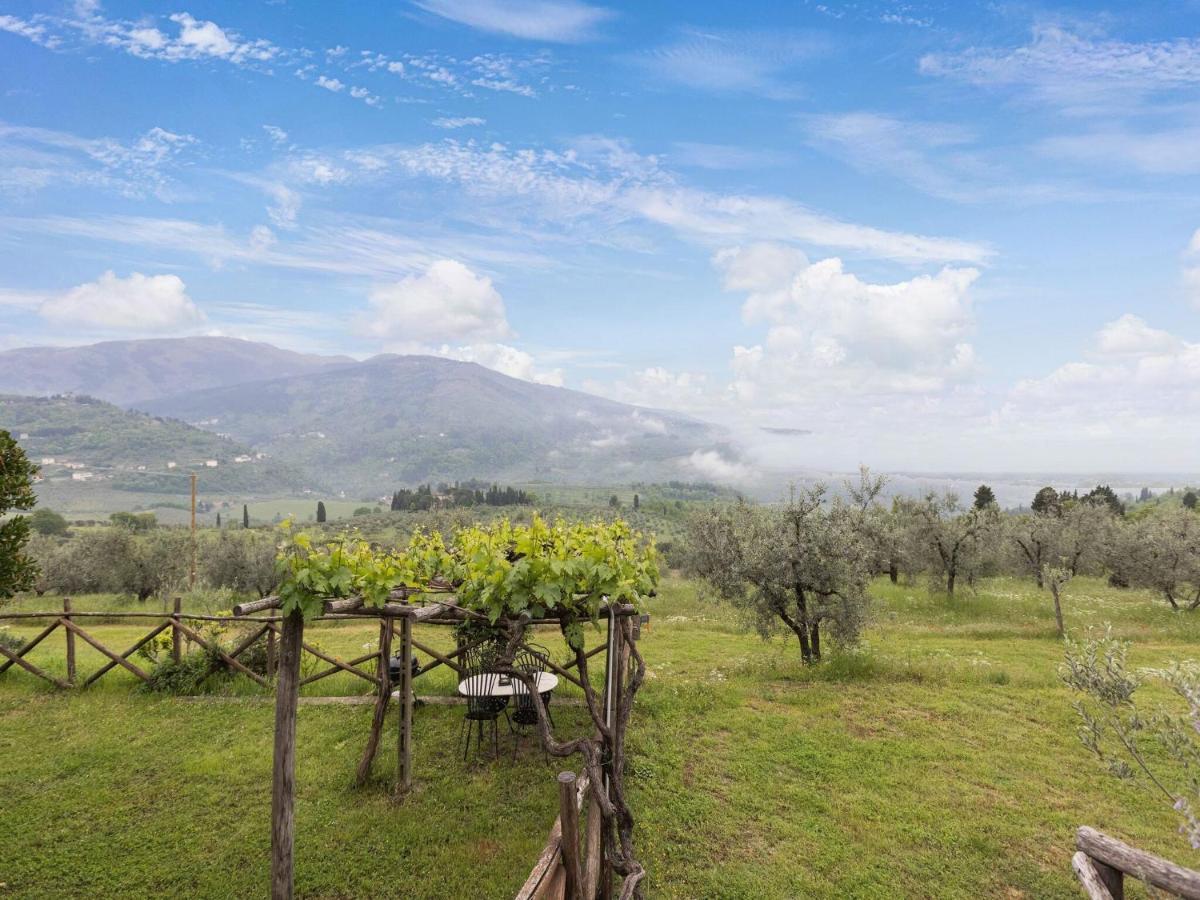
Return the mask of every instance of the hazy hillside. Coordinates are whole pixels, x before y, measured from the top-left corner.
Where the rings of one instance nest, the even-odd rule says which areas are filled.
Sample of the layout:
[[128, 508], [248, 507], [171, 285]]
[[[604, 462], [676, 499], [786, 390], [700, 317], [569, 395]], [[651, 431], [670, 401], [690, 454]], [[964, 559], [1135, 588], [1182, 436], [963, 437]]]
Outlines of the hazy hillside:
[[[293, 471], [272, 460], [257, 458], [254, 449], [176, 420], [123, 410], [109, 403], [87, 397], [61, 397], [39, 398], [0, 395], [0, 428], [10, 431], [33, 461], [42, 464], [42, 475], [50, 482], [63, 482], [82, 490], [97, 484], [113, 490], [146, 492], [187, 493], [186, 474], [193, 469], [202, 473], [203, 492], [271, 493], [296, 488], [301, 478]], [[214, 468], [205, 465], [210, 460], [218, 462]]]
[[305, 469], [320, 484], [349, 491], [385, 491], [402, 482], [473, 477], [598, 483], [680, 477], [680, 460], [697, 449], [713, 447], [725, 438], [718, 428], [677, 414], [644, 410], [570, 390], [521, 381], [474, 364], [422, 356], [381, 356], [356, 365], [258, 383], [253, 390], [231, 387], [192, 392], [145, 403], [149, 411], [203, 424]]
[[44, 395], [79, 393], [124, 405], [139, 405], [146, 400], [175, 393], [306, 373], [354, 362], [349, 357], [328, 357], [296, 353], [267, 344], [222, 337], [193, 337], [172, 339], [114, 341], [76, 347], [29, 347], [0, 352], [0, 394]]

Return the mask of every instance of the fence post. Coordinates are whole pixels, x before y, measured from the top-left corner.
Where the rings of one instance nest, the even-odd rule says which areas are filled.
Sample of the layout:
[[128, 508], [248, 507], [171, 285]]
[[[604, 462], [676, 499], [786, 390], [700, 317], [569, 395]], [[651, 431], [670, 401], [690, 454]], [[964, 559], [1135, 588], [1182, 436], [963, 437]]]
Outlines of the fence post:
[[398, 790], [402, 793], [408, 792], [412, 785], [412, 721], [413, 699], [412, 668], [412, 622], [410, 616], [404, 616], [401, 620], [401, 653], [399, 686], [400, 698], [400, 716], [398, 754]]
[[[70, 628], [66, 628], [66, 654], [67, 682], [74, 686], [76, 682], [76, 657], [75, 634]], [[67, 597], [63, 597], [63, 618], [66, 622], [71, 620], [72, 600]]]
[[572, 772], [563, 772], [558, 775], [561, 831], [560, 849], [565, 876], [564, 900], [582, 900], [583, 883], [579, 855], [579, 817], [577, 804], [576, 775]]
[[177, 665], [181, 662], [182, 654], [182, 637], [179, 628], [180, 616], [182, 609], [182, 599], [178, 596], [174, 598], [172, 622], [172, 660]]
[[304, 619], [300, 610], [295, 609], [284, 620], [281, 642], [280, 670], [276, 694], [276, 705], [273, 774], [271, 850], [271, 900], [289, 900], [293, 897], [295, 768], [295, 741]]

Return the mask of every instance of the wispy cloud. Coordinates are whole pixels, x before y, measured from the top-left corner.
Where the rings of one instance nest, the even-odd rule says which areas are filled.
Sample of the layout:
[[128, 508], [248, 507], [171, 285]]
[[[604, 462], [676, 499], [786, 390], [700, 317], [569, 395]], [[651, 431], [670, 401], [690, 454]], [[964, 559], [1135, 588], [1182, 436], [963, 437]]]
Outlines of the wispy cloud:
[[192, 135], [175, 133], [156, 127], [131, 140], [125, 141], [110, 137], [89, 138], [51, 129], [0, 123], [0, 190], [33, 191], [58, 185], [85, 184], [108, 189], [129, 196], [155, 195], [168, 200], [172, 185], [172, 168], [183, 160], [187, 151], [199, 142]]
[[828, 40], [814, 35], [771, 32], [725, 31], [687, 29], [672, 41], [635, 57], [635, 62], [656, 78], [694, 89], [733, 93], [746, 92], [781, 98], [796, 97], [805, 92], [793, 76], [797, 68], [823, 54], [828, 48]]
[[806, 116], [800, 120], [812, 146], [844, 160], [862, 172], [896, 178], [929, 195], [962, 203], [995, 202], [1020, 205], [1068, 201], [1096, 201], [1129, 196], [1084, 185], [1071, 178], [1031, 180], [1013, 171], [989, 153], [973, 130], [953, 123], [916, 121], [881, 113], [861, 112]]
[[452, 130], [467, 127], [481, 126], [487, 123], [485, 119], [478, 117], [438, 117], [431, 122], [435, 127]]
[[1040, 23], [1034, 26], [1029, 43], [1014, 48], [974, 47], [958, 53], [930, 53], [921, 58], [918, 68], [925, 74], [959, 79], [978, 85], [1029, 89], [1034, 97], [1072, 112], [1088, 114], [1111, 112], [1114, 106], [1134, 101], [1148, 94], [1194, 87], [1200, 83], [1200, 40], [1188, 38], [1154, 42], [1131, 42], [1080, 33], [1058, 23]]
[[415, 5], [432, 14], [483, 31], [526, 39], [550, 42], [575, 43], [595, 38], [601, 25], [615, 16], [611, 10], [573, 0], [415, 0]]

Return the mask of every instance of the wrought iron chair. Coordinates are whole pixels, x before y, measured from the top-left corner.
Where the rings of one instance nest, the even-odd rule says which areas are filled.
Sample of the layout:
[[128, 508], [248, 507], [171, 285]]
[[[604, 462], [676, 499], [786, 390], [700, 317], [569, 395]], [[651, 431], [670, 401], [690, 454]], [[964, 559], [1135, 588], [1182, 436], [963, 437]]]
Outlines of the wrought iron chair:
[[[533, 656], [540, 672], [546, 672], [550, 671], [549, 661], [551, 657], [550, 651], [542, 645], [530, 643], [523, 645]], [[552, 728], [555, 724], [550, 707], [552, 692], [548, 690], [539, 692]]]
[[[526, 729], [536, 729], [539, 723], [537, 707], [526, 683], [514, 677], [512, 682], [515, 707], [510, 723], [519, 727], [514, 733], [513, 755], [515, 760], [520, 738]], [[536, 684], [541, 673], [546, 670], [545, 658], [527, 645], [523, 645], [517, 652], [513, 661], [513, 667], [532, 682]], [[541, 693], [544, 706], [549, 692]], [[548, 762], [548, 754], [543, 746], [543, 751]]]
[[507, 708], [509, 701], [508, 696], [495, 696], [494, 691], [502, 675], [495, 669], [498, 649], [494, 644], [484, 644], [470, 649], [461, 655], [463, 680], [461, 690], [467, 701], [467, 709], [460, 731], [459, 741], [464, 743], [463, 759], [467, 760], [473, 731], [477, 730], [477, 752], [483, 747], [485, 726], [490, 722], [495, 754], [499, 755], [498, 719], [502, 713], [508, 719]]

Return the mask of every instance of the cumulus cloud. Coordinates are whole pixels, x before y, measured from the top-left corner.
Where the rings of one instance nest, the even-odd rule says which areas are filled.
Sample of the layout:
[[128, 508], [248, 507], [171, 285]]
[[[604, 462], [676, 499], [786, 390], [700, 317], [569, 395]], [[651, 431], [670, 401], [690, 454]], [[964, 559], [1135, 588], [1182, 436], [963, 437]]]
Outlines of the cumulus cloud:
[[54, 324], [85, 329], [130, 332], [167, 332], [189, 328], [203, 321], [204, 317], [187, 293], [184, 282], [176, 275], [149, 276], [136, 272], [122, 279], [112, 271], [107, 271], [94, 281], [80, 285], [63, 294], [44, 300], [39, 309], [40, 315]]
[[346, 85], [336, 78], [331, 78], [324, 75], [320, 75], [315, 82], [318, 86], [335, 93], [345, 90]]
[[969, 373], [975, 357], [967, 338], [973, 324], [969, 289], [979, 276], [978, 269], [946, 267], [935, 273], [893, 283], [869, 283], [846, 271], [840, 258], [829, 258], [810, 264], [792, 248], [776, 245], [757, 245], [718, 252], [714, 262], [724, 271], [726, 289], [749, 292], [743, 304], [743, 315], [749, 323], [764, 322], [769, 326], [763, 345], [735, 350], [735, 372], [753, 382], [765, 376], [788, 381], [797, 377], [822, 380], [823, 374], [851, 373], [860, 386], [904, 391], [940, 388], [947, 380]]
[[410, 275], [395, 283], [377, 288], [369, 297], [369, 310], [363, 321], [365, 332], [373, 337], [411, 342], [454, 340], [485, 343], [503, 339], [512, 335], [502, 298], [490, 279], [479, 275], [457, 260], [443, 259], [432, 263], [421, 275]]
[[454, 347], [444, 345], [437, 351], [437, 355], [466, 362], [473, 362], [514, 378], [537, 383], [555, 386], [562, 386], [564, 381], [562, 368], [541, 368], [532, 354], [501, 343], [484, 343]]
[[1096, 345], [1101, 354], [1117, 356], [1136, 356], [1148, 354], [1173, 354], [1182, 348], [1182, 342], [1167, 332], [1162, 330], [1152, 328], [1141, 318], [1132, 314], [1127, 314], [1103, 326], [1097, 334]]

